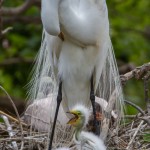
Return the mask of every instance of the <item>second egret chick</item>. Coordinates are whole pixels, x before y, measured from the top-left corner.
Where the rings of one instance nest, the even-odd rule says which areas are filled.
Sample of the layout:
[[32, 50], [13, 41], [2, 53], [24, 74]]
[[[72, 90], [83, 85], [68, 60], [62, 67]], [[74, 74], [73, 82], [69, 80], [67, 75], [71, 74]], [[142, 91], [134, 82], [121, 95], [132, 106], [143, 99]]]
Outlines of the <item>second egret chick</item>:
[[67, 112], [73, 115], [73, 116], [68, 122], [67, 124], [69, 124], [75, 127], [74, 140], [77, 145], [79, 144], [80, 145], [82, 150], [85, 149], [83, 150], [88, 149], [95, 150], [106, 150], [106, 148], [103, 142], [100, 138], [100, 137], [97, 136], [90, 132], [82, 131], [82, 130], [88, 123], [89, 118], [90, 114], [90, 113], [89, 109], [82, 105], [79, 105], [75, 106], [71, 111]]

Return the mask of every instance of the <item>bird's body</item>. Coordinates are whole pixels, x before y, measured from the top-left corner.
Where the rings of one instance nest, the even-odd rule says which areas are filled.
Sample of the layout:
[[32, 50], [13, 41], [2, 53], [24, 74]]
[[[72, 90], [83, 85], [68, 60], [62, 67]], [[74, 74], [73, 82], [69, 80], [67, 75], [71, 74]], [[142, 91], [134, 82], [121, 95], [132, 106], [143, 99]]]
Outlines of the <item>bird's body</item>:
[[75, 106], [71, 111], [68, 112], [74, 115], [74, 118], [71, 118], [68, 123], [69, 124], [75, 127], [75, 129], [74, 138], [73, 138], [79, 149], [81, 146], [81, 150], [86, 150], [90, 149], [95, 150], [106, 150], [106, 148], [102, 140], [97, 136], [92, 133], [84, 131], [83, 130], [83, 129], [86, 125], [88, 122], [90, 113], [89, 108], [88, 110], [85, 106], [81, 105], [79, 105]]
[[[107, 40], [109, 36], [109, 25], [108, 21], [106, 4], [104, 2], [101, 7], [97, 5], [96, 1], [90, 0], [64, 0], [59, 2], [58, 12], [60, 25], [60, 29], [63, 33], [64, 37], [64, 41], [60, 41], [60, 39], [49, 35], [46, 36], [48, 42], [50, 43], [50, 40], [54, 39], [53, 44], [60, 45], [56, 47], [58, 48], [52, 50], [51, 56], [54, 67], [56, 79], [59, 76], [63, 82], [63, 104], [65, 111], [66, 111], [77, 103], [81, 103], [90, 106], [90, 81], [92, 74], [94, 74], [95, 84], [95, 90], [99, 82], [100, 76], [104, 62], [103, 60], [107, 58], [106, 57], [107, 49], [103, 48], [106, 46]], [[44, 16], [43, 23], [46, 27], [47, 20]], [[47, 29], [48, 34], [52, 34], [51, 30]], [[51, 50], [51, 46], [50, 44], [49, 50]], [[45, 0], [45, 5], [47, 4]]]
[[[89, 132], [81, 131], [79, 138], [80, 139], [75, 139], [75, 138], [74, 136], [74, 140], [77, 145], [79, 145], [82, 143], [84, 144], [83, 148], [80, 149], [83, 150], [106, 150], [106, 148], [104, 144], [100, 138], [96, 137], [93, 133]], [[79, 147], [81, 146], [77, 146]]]
[[[46, 122], [50, 122], [50, 129], [52, 126], [55, 114], [56, 106], [56, 95], [58, 92], [59, 82], [62, 83], [62, 93], [61, 114], [58, 113], [59, 116], [57, 122], [60, 126], [61, 130], [61, 134], [57, 133], [54, 135], [57, 140], [55, 147], [61, 143], [65, 144], [64, 141], [61, 141], [66, 134], [69, 127], [65, 126], [63, 118], [70, 117], [63, 112], [65, 112], [71, 109], [74, 105], [79, 104], [85, 105], [86, 107], [91, 108], [90, 96], [91, 84], [91, 77], [93, 77], [94, 90], [96, 99], [96, 96], [100, 101], [100, 105], [104, 106], [106, 101], [110, 99], [112, 94], [115, 92], [116, 103], [122, 104], [122, 94], [119, 77], [109, 33], [109, 24], [107, 8], [105, 0], [42, 0], [41, 16], [43, 27], [43, 36], [40, 50], [37, 59], [31, 84], [30, 95], [30, 100], [43, 100], [43, 101], [49, 109], [47, 116]], [[43, 111], [37, 112], [38, 108], [34, 106], [31, 114], [35, 114], [30, 123], [34, 126], [36, 115], [43, 116]], [[69, 134], [68, 139], [67, 143], [71, 144], [70, 140], [73, 133], [71, 130]], [[60, 33], [63, 33], [63, 39], [59, 38]], [[104, 104], [101, 104], [102, 103], [101, 99], [104, 99]], [[43, 127], [43, 122], [40, 128]], [[45, 100], [49, 98], [49, 101]], [[106, 108], [102, 108], [103, 111]]]

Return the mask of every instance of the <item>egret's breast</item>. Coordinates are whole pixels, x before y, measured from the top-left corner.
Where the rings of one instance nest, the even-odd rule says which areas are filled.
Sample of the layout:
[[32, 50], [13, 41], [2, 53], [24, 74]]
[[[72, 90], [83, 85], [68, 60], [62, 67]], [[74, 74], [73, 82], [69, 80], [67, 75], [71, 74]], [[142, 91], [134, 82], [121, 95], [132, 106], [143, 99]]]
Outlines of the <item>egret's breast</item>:
[[92, 1], [94, 0], [62, 0], [60, 4], [59, 10], [60, 22], [62, 27], [62, 31], [66, 34], [71, 38], [83, 44], [87, 45], [91, 45], [96, 44], [97, 41], [99, 37], [99, 35], [102, 35], [103, 37], [103, 33], [105, 28], [104, 17], [102, 13], [98, 8], [97, 5]]

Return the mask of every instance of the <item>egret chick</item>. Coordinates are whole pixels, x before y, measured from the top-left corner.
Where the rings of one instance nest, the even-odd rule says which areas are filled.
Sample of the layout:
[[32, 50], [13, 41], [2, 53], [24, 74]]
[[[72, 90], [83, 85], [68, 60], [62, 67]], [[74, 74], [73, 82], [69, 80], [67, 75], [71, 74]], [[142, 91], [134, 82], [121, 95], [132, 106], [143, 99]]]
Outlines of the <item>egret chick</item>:
[[90, 113], [89, 109], [82, 105], [79, 105], [75, 106], [71, 111], [67, 112], [73, 115], [73, 116], [68, 122], [67, 124], [69, 124], [75, 127], [74, 140], [77, 145], [79, 144], [81, 145], [81, 149], [85, 149], [100, 150], [106, 150], [106, 148], [102, 140], [97, 136], [92, 133], [84, 131], [81, 130], [86, 126], [86, 123], [87, 125], [89, 119]]

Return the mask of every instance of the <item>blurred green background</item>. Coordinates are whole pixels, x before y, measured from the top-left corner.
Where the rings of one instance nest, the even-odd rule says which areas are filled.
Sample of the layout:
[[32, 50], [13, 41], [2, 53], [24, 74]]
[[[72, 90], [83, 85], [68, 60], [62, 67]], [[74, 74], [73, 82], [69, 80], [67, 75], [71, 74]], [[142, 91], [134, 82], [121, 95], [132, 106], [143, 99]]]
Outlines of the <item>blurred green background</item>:
[[[28, 9], [20, 14], [15, 15], [10, 13], [11, 14], [2, 14], [2, 28], [3, 30], [9, 27], [14, 28], [6, 34], [1, 37], [0, 54], [0, 83], [14, 99], [18, 99], [21, 101], [25, 101], [26, 97], [26, 86], [30, 79], [30, 73], [33, 66], [33, 62], [36, 55], [40, 46], [42, 27], [40, 20], [40, 1], [36, 0], [30, 0], [35, 3]], [[135, 67], [135, 66], [139, 66], [150, 61], [150, 0], [107, 0], [109, 14], [111, 35], [117, 61], [121, 75], [129, 71]], [[126, 99], [134, 102], [144, 108], [144, 94], [143, 81], [139, 81], [132, 79], [124, 86], [124, 94]], [[16, 0], [12, 1], [8, 0], [4, 0], [2, 4], [2, 8], [17, 7], [23, 4], [26, 0]], [[4, 101], [4, 93], [0, 90], [0, 102]], [[131, 113], [135, 113], [135, 109], [129, 109], [128, 112]], [[121, 69], [125, 66], [126, 69]]]

